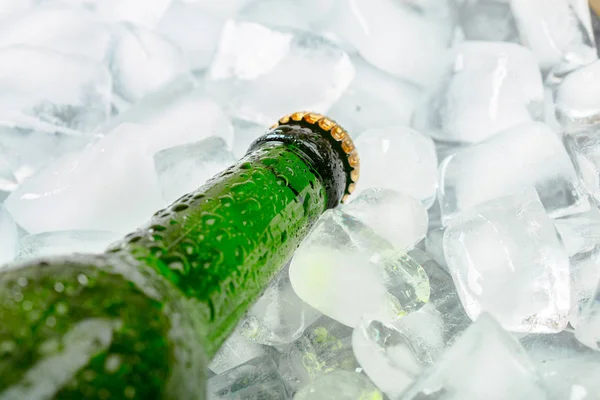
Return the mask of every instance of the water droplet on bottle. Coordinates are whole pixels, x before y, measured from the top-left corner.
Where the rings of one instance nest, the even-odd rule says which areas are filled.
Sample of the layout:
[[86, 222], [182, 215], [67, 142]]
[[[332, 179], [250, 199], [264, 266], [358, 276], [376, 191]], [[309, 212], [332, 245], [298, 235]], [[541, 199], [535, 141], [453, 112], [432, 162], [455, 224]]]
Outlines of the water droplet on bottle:
[[111, 354], [106, 357], [106, 358], [104, 366], [105, 371], [110, 374], [117, 372], [119, 370], [122, 361], [120, 356], [116, 354]]
[[65, 287], [61, 282], [56, 282], [54, 285], [54, 290], [59, 293], [62, 293], [64, 291]]

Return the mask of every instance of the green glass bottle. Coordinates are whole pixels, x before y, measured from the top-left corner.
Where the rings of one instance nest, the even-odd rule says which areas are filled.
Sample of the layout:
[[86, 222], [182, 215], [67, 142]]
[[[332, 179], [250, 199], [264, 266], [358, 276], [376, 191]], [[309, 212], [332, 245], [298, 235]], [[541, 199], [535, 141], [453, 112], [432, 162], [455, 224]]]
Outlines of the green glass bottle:
[[279, 269], [289, 258], [320, 215], [351, 193], [358, 178], [358, 157], [348, 134], [333, 121], [318, 114], [301, 112], [283, 118], [263, 136], [254, 142], [245, 157], [194, 192], [182, 197], [169, 207], [156, 213], [146, 225], [112, 246], [102, 255], [78, 255], [43, 259], [12, 266], [0, 272], [0, 399], [205, 399], [206, 364]]

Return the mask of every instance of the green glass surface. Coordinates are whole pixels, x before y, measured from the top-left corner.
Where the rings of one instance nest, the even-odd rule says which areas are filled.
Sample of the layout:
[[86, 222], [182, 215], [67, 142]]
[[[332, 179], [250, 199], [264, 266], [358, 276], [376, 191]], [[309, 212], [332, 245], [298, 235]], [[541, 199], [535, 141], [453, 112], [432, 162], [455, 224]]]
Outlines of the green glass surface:
[[181, 198], [168, 208], [155, 214], [148, 224], [112, 246], [104, 254], [48, 258], [10, 267], [0, 274], [0, 399], [204, 399], [206, 364], [279, 269], [288, 259], [326, 207], [326, 194], [321, 179], [301, 151], [290, 144], [267, 142], [196, 191]]

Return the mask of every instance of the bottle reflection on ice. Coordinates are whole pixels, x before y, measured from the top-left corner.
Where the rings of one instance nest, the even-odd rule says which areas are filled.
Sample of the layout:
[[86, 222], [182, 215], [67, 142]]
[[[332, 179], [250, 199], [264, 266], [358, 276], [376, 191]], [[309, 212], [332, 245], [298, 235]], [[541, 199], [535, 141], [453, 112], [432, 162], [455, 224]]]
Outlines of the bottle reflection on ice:
[[334, 207], [351, 192], [358, 177], [358, 157], [348, 134], [333, 121], [315, 113], [296, 113], [281, 119], [270, 131], [253, 143], [246, 156], [196, 191], [182, 197], [167, 209], [157, 212], [146, 226], [127, 236], [100, 255], [79, 255], [38, 260], [9, 267], [0, 274], [0, 399], [201, 399], [205, 397], [205, 365], [281, 266], [292, 254], [318, 217], [328, 208]]

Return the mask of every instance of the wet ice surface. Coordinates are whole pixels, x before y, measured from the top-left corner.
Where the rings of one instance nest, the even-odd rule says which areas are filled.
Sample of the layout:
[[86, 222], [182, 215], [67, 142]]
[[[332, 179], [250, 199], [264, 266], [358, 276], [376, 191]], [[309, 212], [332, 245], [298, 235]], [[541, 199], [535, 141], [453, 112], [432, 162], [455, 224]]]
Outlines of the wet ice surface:
[[[591, 30], [591, 15], [585, 0], [0, 0], [0, 240], [0, 264], [60, 253], [97, 252], [142, 223], [157, 210], [197, 187], [244, 155], [251, 144], [280, 116], [304, 109], [324, 113], [339, 122], [353, 137], [361, 158], [361, 178], [350, 202], [324, 213], [291, 261], [274, 279], [209, 365], [208, 399], [312, 399], [528, 399], [597, 400], [600, 365], [600, 123], [600, 67]], [[83, 327], [86, 362], [98, 346], [105, 346], [102, 321]], [[64, 360], [67, 369], [80, 366]]]

